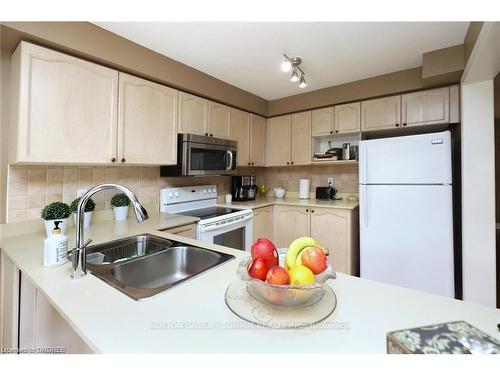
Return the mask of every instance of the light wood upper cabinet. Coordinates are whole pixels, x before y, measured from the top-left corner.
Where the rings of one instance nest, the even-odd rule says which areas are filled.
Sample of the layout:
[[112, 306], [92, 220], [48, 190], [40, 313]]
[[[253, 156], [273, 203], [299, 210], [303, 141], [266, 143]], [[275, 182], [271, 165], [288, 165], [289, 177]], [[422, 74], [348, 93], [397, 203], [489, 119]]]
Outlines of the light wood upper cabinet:
[[334, 113], [335, 133], [341, 134], [348, 133], [354, 133], [360, 131], [361, 119], [361, 103], [357, 102], [358, 103], [352, 103], [340, 105], [334, 107]]
[[265, 154], [266, 146], [266, 118], [253, 114], [251, 114], [251, 131], [250, 142], [251, 146], [250, 153], [250, 161], [252, 166], [265, 166], [266, 160], [266, 152]]
[[449, 87], [435, 89], [422, 91], [402, 95], [402, 126], [416, 126], [440, 124], [449, 122], [450, 107], [449, 103], [450, 95], [450, 91]]
[[288, 115], [270, 118], [267, 122], [267, 143], [266, 147], [267, 163], [268, 166], [281, 166], [289, 164], [290, 160], [291, 125], [291, 116]]
[[279, 205], [275, 207], [275, 226], [274, 235], [275, 245], [279, 248], [284, 247], [288, 247], [292, 241], [299, 237], [308, 236], [310, 232], [310, 209], [305, 207], [297, 206], [289, 206]]
[[229, 137], [233, 140], [237, 140], [237, 166], [247, 166], [251, 164], [250, 157], [250, 148], [251, 144], [250, 133], [250, 114], [246, 112], [232, 108], [231, 113], [231, 121]]
[[229, 137], [231, 117], [231, 108], [227, 106], [213, 102], [209, 102], [209, 135], [214, 137], [227, 139], [231, 137]]
[[119, 110], [118, 133], [118, 162], [130, 164], [163, 165], [175, 164], [177, 160], [177, 123], [178, 91], [162, 85], [120, 72], [119, 79]]
[[400, 118], [401, 110], [401, 97], [400, 95], [365, 101], [361, 103], [361, 131], [379, 130], [399, 127], [401, 123]]
[[312, 154], [311, 151], [311, 110], [306, 112], [296, 113], [291, 116], [291, 158], [290, 163], [293, 165], [306, 165], [311, 163]]
[[313, 207], [311, 210], [311, 222], [310, 226], [311, 230], [310, 236], [330, 251], [329, 262], [336, 271], [349, 274], [353, 274], [357, 273], [357, 264], [358, 260], [357, 251], [357, 211]]
[[312, 136], [319, 136], [332, 135], [334, 132], [334, 107], [330, 107], [326, 108], [317, 109], [312, 111]]
[[267, 239], [272, 239], [273, 234], [272, 230], [273, 226], [273, 206], [264, 207], [252, 210], [253, 212], [253, 239], [254, 243], [258, 238]]
[[209, 101], [205, 99], [189, 94], [183, 92], [179, 92], [179, 98], [178, 133], [188, 133], [202, 135], [208, 135], [209, 117]]
[[12, 57], [12, 88], [11, 95], [12, 103], [9, 151], [10, 162], [35, 163], [51, 163], [92, 164], [109, 163], [116, 154], [118, 82], [118, 72], [99, 65], [25, 42], [21, 42]]

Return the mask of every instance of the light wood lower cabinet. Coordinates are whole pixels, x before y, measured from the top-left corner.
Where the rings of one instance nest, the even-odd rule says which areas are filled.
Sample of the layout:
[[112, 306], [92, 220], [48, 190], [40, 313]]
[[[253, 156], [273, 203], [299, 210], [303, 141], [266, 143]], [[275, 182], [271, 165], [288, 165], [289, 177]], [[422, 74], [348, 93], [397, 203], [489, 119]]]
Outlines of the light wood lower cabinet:
[[165, 229], [161, 231], [165, 232], [193, 239], [196, 239], [196, 225], [194, 224], [187, 224], [189, 225], [185, 225], [166, 229]]
[[358, 265], [359, 261], [358, 256], [358, 229], [357, 210], [346, 210], [340, 209], [318, 208], [311, 208], [311, 221], [310, 225], [311, 229], [310, 236], [323, 246], [329, 249], [330, 253], [328, 259], [333, 268], [339, 272], [350, 274], [359, 274]]
[[120, 72], [119, 79], [119, 110], [118, 133], [118, 162], [123, 163], [141, 165], [166, 165], [177, 164], [177, 125], [178, 91], [156, 83]]
[[273, 239], [273, 206], [268, 206], [253, 210], [253, 239], [254, 243], [258, 238]]
[[87, 345], [52, 305], [44, 295], [26, 278], [9, 258], [0, 253], [2, 268], [0, 273], [1, 281], [2, 312], [0, 321], [2, 325], [0, 346], [4, 348], [20, 349], [27, 353], [35, 349], [52, 348], [56, 351], [77, 354], [93, 353], [92, 349]]
[[276, 205], [274, 213], [274, 240], [277, 247], [288, 247], [292, 241], [299, 237], [306, 236], [310, 236], [323, 246], [329, 249], [331, 253], [329, 260], [336, 271], [353, 275], [359, 273], [358, 267], [359, 261], [358, 239], [357, 210], [350, 210], [330, 208]]

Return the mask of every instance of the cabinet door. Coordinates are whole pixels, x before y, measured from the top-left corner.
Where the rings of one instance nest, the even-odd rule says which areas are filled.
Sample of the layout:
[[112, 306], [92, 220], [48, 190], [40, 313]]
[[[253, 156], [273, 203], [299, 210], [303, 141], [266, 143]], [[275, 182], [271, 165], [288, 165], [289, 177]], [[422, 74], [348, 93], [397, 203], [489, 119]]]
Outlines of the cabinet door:
[[162, 165], [177, 164], [177, 124], [178, 91], [165, 86], [126, 74], [120, 73], [119, 86], [119, 96], [118, 155], [120, 163], [135, 164]]
[[361, 129], [365, 131], [374, 130], [379, 130], [400, 127], [400, 118], [401, 96], [394, 96], [361, 102], [361, 107], [362, 113], [361, 117], [362, 125]]
[[305, 207], [297, 206], [291, 206], [277, 205], [275, 208], [275, 230], [274, 234], [275, 244], [278, 248], [288, 247], [292, 241], [299, 237], [309, 236], [310, 230], [310, 209]]
[[279, 116], [268, 119], [267, 126], [267, 141], [266, 148], [267, 166], [278, 166], [289, 165], [290, 161], [290, 146], [291, 136], [290, 132], [291, 122], [291, 115], [286, 115], [284, 116]]
[[296, 165], [306, 165], [311, 164], [312, 155], [311, 150], [312, 137], [311, 134], [311, 111], [297, 113], [292, 115], [291, 124], [291, 164]]
[[13, 109], [10, 133], [11, 141], [10, 162], [46, 163], [69, 163], [73, 164], [88, 163], [96, 164], [111, 163], [111, 159], [116, 157], [116, 148], [118, 85], [118, 72], [114, 70], [22, 41], [12, 57], [12, 91]]
[[251, 113], [251, 131], [250, 142], [251, 146], [250, 153], [250, 161], [252, 166], [265, 166], [265, 162], [266, 130], [266, 122], [265, 118]]
[[353, 275], [356, 271], [356, 267], [353, 267], [352, 262], [351, 225], [351, 212], [348, 210], [324, 208], [319, 208], [315, 207], [311, 209], [311, 237], [315, 239], [321, 245], [329, 249], [330, 253], [328, 261], [336, 271]]
[[335, 106], [334, 110], [335, 118], [335, 133], [341, 134], [346, 133], [354, 133], [360, 131], [361, 117], [361, 103], [358, 102]]
[[273, 236], [272, 228], [273, 218], [273, 206], [269, 206], [253, 210], [253, 239], [254, 243], [259, 238], [272, 240]]
[[327, 108], [318, 109], [312, 111], [312, 136], [320, 136], [329, 135], [333, 134], [334, 128], [334, 107], [329, 107]]
[[402, 95], [402, 126], [417, 126], [449, 123], [449, 87], [428, 90]]
[[188, 133], [202, 135], [208, 135], [208, 110], [209, 104], [208, 100], [192, 95], [183, 92], [179, 92], [179, 99], [178, 132], [181, 133]]
[[209, 135], [214, 137], [227, 139], [231, 137], [229, 137], [229, 133], [231, 117], [231, 108], [227, 106], [213, 102], [209, 102]]
[[251, 164], [250, 157], [250, 146], [251, 142], [250, 137], [250, 114], [246, 112], [239, 110], [235, 109], [231, 109], [231, 121], [229, 137], [232, 139], [237, 141], [237, 166], [247, 166]]

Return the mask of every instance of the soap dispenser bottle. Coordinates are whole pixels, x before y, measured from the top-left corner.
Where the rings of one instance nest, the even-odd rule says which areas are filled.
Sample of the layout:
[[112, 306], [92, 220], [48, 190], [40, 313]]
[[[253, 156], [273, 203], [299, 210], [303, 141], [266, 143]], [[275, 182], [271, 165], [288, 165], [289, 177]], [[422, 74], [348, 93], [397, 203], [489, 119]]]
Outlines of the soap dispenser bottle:
[[55, 228], [52, 231], [52, 235], [45, 240], [44, 245], [44, 254], [43, 263], [44, 267], [53, 267], [61, 265], [67, 262], [67, 250], [68, 240], [66, 236], [62, 234], [59, 225], [63, 221], [54, 221]]

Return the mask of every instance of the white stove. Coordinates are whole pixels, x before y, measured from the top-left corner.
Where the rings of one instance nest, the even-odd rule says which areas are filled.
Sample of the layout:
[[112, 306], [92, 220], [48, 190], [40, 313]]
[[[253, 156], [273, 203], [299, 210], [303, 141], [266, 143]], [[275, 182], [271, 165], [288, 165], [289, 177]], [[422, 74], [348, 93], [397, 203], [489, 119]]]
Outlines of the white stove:
[[161, 190], [160, 195], [160, 212], [182, 214], [199, 218], [197, 225], [197, 239], [204, 242], [216, 244], [249, 251], [251, 247], [253, 234], [253, 215], [251, 209], [235, 208], [217, 204], [217, 190], [215, 185], [207, 185], [203, 186], [195, 186], [175, 188], [166, 188]]

